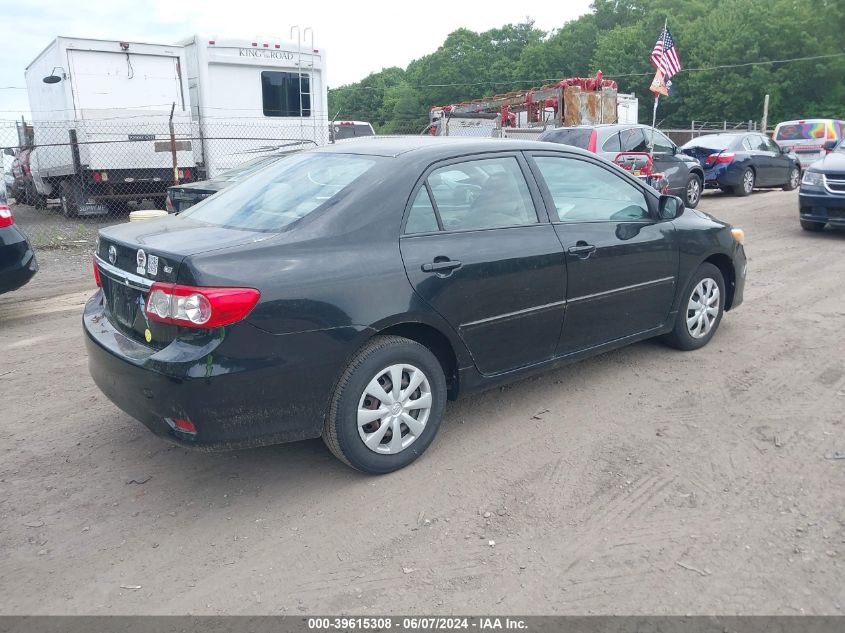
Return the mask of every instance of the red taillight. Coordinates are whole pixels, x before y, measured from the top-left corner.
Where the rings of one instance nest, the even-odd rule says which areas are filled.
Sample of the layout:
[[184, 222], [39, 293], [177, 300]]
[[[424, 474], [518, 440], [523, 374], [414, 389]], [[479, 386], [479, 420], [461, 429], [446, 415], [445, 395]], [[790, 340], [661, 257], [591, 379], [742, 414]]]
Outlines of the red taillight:
[[190, 179], [192, 175], [192, 173], [190, 169], [186, 168], [184, 171], [184, 176], [186, 179]]
[[14, 222], [14, 217], [9, 207], [4, 204], [0, 204], [0, 228], [11, 226]]
[[102, 287], [102, 283], [99, 268], [97, 264], [96, 255], [93, 259], [93, 270], [95, 282], [98, 287]]
[[101, 180], [101, 176], [100, 172], [93, 172], [93, 178], [94, 182], [100, 182]]
[[170, 197], [169, 194], [166, 196], [165, 203], [165, 207], [167, 212], [172, 214], [175, 210]]
[[197, 432], [196, 426], [189, 420], [183, 419], [174, 419], [173, 422], [175, 429], [183, 432], [192, 434], [196, 434]]
[[721, 152], [723, 153], [709, 155], [705, 161], [706, 165], [712, 165], [720, 163], [729, 163], [733, 161], [735, 157], [735, 153], [731, 152]]
[[154, 283], [146, 301], [145, 312], [152, 320], [195, 328], [213, 328], [228, 325], [241, 320], [252, 310], [260, 297], [259, 291], [249, 288], [195, 287], [163, 283]]
[[587, 149], [591, 152], [595, 153], [597, 150], [597, 134], [596, 130], [593, 130], [590, 135], [590, 137]]

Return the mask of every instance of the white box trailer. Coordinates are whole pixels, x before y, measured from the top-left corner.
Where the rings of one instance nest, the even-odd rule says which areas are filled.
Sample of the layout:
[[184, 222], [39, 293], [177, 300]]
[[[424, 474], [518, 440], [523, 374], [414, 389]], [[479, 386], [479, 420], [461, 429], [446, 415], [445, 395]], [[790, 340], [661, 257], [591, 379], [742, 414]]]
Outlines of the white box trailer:
[[174, 170], [169, 120], [171, 115], [180, 139], [175, 145], [177, 170], [189, 175], [195, 163], [191, 142], [190, 101], [182, 70], [185, 66], [185, 52], [182, 46], [63, 37], [58, 37], [27, 67], [25, 73], [33, 124], [35, 148], [30, 162], [39, 195], [62, 198], [62, 208], [68, 215], [101, 213], [114, 206], [123, 206], [130, 199], [163, 197], [174, 180]]
[[300, 146], [304, 147], [326, 144], [329, 140], [329, 126], [325, 72], [326, 50], [312, 46], [313, 42], [293, 42], [270, 38], [228, 39], [196, 35], [182, 42], [186, 51], [187, 83], [197, 140], [194, 144], [195, 159], [208, 178], [213, 177], [223, 170], [232, 168], [263, 153]]

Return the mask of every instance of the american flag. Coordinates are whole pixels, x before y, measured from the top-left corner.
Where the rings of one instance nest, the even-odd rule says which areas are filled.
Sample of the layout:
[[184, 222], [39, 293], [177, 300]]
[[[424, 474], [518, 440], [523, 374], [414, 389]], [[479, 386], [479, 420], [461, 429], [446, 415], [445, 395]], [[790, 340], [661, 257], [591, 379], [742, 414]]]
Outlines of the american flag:
[[668, 80], [681, 69], [681, 61], [677, 53], [672, 36], [667, 28], [664, 28], [657, 41], [651, 53], [651, 62], [654, 67], [662, 71], [664, 80]]

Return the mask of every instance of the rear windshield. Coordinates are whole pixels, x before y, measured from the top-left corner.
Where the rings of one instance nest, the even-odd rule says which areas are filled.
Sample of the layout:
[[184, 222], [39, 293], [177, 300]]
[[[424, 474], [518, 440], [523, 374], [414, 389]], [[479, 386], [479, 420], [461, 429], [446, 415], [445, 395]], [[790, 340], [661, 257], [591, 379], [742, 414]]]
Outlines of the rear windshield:
[[282, 159], [265, 169], [243, 179], [235, 185], [208, 198], [180, 214], [200, 222], [228, 227], [270, 232], [279, 230], [323, 206], [337, 196], [362, 175], [375, 165], [380, 157], [343, 154], [305, 153]]
[[549, 130], [539, 135], [537, 140], [553, 142], [578, 147], [583, 149], [587, 149], [589, 144], [590, 138], [593, 131], [591, 128], [560, 128]]
[[818, 120], [816, 121], [799, 121], [780, 124], [776, 131], [775, 140], [789, 140], [837, 139], [832, 120]]
[[700, 148], [715, 150], [723, 150], [728, 148], [740, 138], [734, 135], [709, 135], [696, 138], [684, 145], [683, 149]]

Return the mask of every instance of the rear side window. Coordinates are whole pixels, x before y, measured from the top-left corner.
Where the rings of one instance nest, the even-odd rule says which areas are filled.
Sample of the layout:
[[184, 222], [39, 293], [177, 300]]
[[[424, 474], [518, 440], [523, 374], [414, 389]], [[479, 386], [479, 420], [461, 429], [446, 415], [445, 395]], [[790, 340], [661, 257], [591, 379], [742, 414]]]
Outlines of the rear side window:
[[564, 222], [627, 221], [650, 219], [649, 210], [644, 194], [637, 188], [620, 176], [589, 162], [572, 158], [539, 156], [534, 159], [553, 199], [560, 220]]
[[261, 71], [261, 78], [263, 113], [265, 117], [307, 117], [311, 115], [310, 92], [310, 80], [308, 74], [276, 71]]
[[180, 214], [193, 220], [220, 226], [270, 232], [279, 230], [322, 207], [351, 188], [356, 180], [384, 158], [373, 156], [319, 153], [302, 153], [285, 158], [239, 181], [235, 184]]
[[432, 204], [426, 186], [422, 186], [412, 206], [406, 223], [405, 232], [407, 234], [430, 232], [437, 231], [439, 227], [434, 209]]
[[469, 230], [521, 225], [536, 223], [538, 219], [528, 187], [517, 159], [512, 157], [481, 159], [452, 164], [435, 170], [427, 180], [444, 230]]
[[605, 141], [602, 147], [602, 151], [607, 152], [621, 152], [621, 146], [619, 133], [615, 132]]

